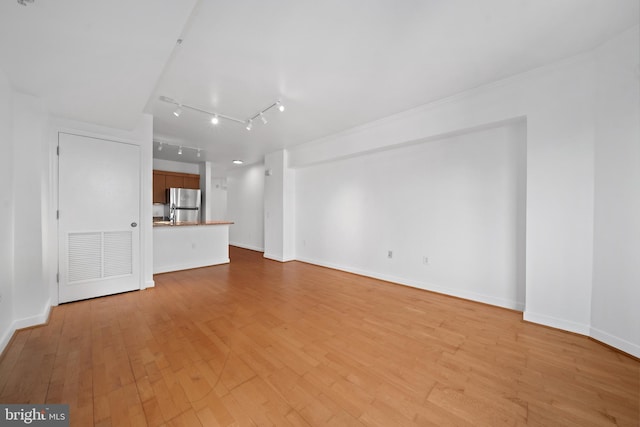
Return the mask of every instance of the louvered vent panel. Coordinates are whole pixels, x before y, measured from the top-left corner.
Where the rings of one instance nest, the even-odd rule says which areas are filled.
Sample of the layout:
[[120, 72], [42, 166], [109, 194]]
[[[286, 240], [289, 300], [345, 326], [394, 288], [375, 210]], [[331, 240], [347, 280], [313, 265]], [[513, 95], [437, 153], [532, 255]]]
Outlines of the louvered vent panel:
[[119, 232], [104, 232], [104, 277], [118, 276], [132, 274], [132, 231], [123, 231]]
[[102, 253], [101, 249], [102, 243], [102, 233], [70, 233], [68, 236], [69, 283], [71, 283], [85, 280], [98, 279], [102, 277]]

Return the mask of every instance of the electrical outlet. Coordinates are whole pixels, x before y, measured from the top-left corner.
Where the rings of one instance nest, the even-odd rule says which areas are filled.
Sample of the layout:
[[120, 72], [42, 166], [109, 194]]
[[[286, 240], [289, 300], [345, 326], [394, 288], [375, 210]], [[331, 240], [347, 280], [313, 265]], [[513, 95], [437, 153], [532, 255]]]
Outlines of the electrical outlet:
[[393, 258], [393, 251], [391, 250], [389, 250], [387, 256], [389, 259]]
[[423, 256], [423, 264], [428, 265], [429, 263], [429, 258], [427, 256]]

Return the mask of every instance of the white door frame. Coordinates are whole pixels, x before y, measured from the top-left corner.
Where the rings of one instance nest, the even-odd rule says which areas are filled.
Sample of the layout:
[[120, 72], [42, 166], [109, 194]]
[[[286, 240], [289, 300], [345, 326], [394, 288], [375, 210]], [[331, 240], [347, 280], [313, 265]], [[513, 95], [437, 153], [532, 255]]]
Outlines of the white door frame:
[[[53, 119], [49, 132], [49, 158], [50, 182], [49, 203], [50, 208], [49, 223], [49, 244], [47, 250], [50, 255], [46, 257], [49, 263], [49, 273], [50, 305], [55, 306], [59, 305], [58, 292], [58, 269], [60, 256], [59, 252], [59, 232], [57, 216], [59, 187], [58, 178], [58, 164], [57, 149], [60, 132], [84, 137], [96, 138], [141, 146], [140, 166], [141, 172], [140, 229], [140, 290], [154, 286], [153, 280], [146, 280], [146, 272], [152, 271], [152, 254], [146, 254], [152, 250], [151, 201], [152, 146], [151, 135], [148, 150], [144, 146], [144, 142], [128, 137], [119, 136], [113, 133], [127, 133], [122, 131], [104, 132], [98, 125], [91, 125], [69, 121], [62, 119]], [[143, 201], [149, 198], [149, 207], [145, 206]], [[71, 126], [88, 127], [90, 130], [80, 129]], [[149, 178], [145, 179], [148, 171]]]

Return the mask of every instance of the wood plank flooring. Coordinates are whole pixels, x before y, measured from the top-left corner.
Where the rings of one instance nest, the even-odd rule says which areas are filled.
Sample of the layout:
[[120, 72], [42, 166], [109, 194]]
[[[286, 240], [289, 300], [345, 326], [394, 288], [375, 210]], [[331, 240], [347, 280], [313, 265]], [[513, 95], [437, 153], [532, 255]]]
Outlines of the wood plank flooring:
[[263, 259], [259, 253], [231, 247], [232, 264], [155, 276], [156, 288], [63, 305], [54, 309], [48, 325], [18, 332], [0, 361], [0, 403], [70, 403], [71, 425], [78, 426], [399, 426], [639, 426], [640, 362], [589, 339], [521, 321], [519, 313], [296, 262], [283, 264]]

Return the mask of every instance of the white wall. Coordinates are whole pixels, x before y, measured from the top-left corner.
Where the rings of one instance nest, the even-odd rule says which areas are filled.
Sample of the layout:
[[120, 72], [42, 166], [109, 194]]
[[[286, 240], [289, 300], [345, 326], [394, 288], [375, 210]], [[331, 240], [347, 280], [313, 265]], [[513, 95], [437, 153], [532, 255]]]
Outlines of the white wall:
[[269, 154], [265, 158], [265, 173], [264, 204], [264, 257], [284, 262], [295, 259], [295, 209], [294, 205], [295, 177], [295, 171], [288, 167], [288, 150], [280, 150]]
[[593, 103], [593, 55], [585, 54], [431, 104], [393, 116], [317, 141], [295, 147], [291, 151], [291, 167], [298, 167], [357, 155], [452, 133], [465, 131], [526, 116], [527, 126], [526, 257], [526, 298], [525, 319], [579, 333], [589, 333], [591, 307], [591, 273], [593, 242], [593, 157], [594, 146]]
[[234, 222], [229, 228], [229, 236], [230, 244], [236, 246], [258, 251], [264, 251], [264, 222], [263, 218], [264, 206], [264, 187], [265, 183], [264, 170], [264, 165], [256, 164], [238, 168], [229, 172], [227, 176], [227, 220]]
[[18, 323], [17, 328], [44, 322], [51, 303], [47, 279], [49, 275], [48, 242], [50, 228], [47, 219], [50, 212], [49, 199], [49, 151], [46, 137], [48, 116], [42, 100], [34, 97], [14, 92], [13, 99], [13, 162], [14, 252], [14, 288], [13, 293], [14, 321]]
[[182, 173], [196, 174], [200, 174], [200, 164], [196, 163], [192, 163], [173, 161], [161, 159], [153, 158], [153, 169], [155, 170], [168, 171]]
[[[525, 170], [525, 123], [518, 121], [501, 126], [345, 159], [296, 170], [296, 249], [297, 259], [422, 288], [520, 310], [524, 310], [524, 234], [520, 231], [524, 222]], [[388, 250], [393, 252], [392, 258], [388, 259]]]
[[49, 247], [51, 232], [48, 217], [51, 211], [49, 190], [51, 173], [46, 135], [48, 115], [40, 99], [13, 91], [4, 75], [0, 71], [0, 109], [3, 117], [0, 121], [0, 135], [3, 153], [0, 165], [4, 191], [1, 199], [0, 252], [0, 291], [2, 295], [0, 321], [0, 352], [4, 347], [16, 329], [46, 322], [50, 306], [50, 290], [48, 279], [50, 272], [50, 257]]
[[3, 190], [0, 194], [0, 352], [4, 349], [13, 332], [12, 326], [13, 320], [13, 284], [14, 280], [13, 273], [14, 250], [13, 229], [13, 159], [12, 118], [13, 114], [12, 103], [12, 90], [5, 75], [0, 68], [0, 153], [0, 180], [3, 184]]
[[593, 287], [592, 306], [592, 336], [628, 352], [638, 354], [640, 342], [640, 67], [640, 49], [638, 45], [640, 33], [636, 27], [596, 50], [597, 67], [595, 165], [595, 203]]
[[[621, 237], [623, 232], [634, 233], [637, 228], [637, 178], [637, 163], [630, 164], [637, 158], [637, 82], [630, 84], [630, 75], [637, 79], [638, 28], [636, 27], [599, 50], [590, 52], [437, 102], [430, 104], [290, 149], [290, 166], [296, 168], [339, 160], [456, 132], [461, 132], [525, 116], [527, 124], [526, 273], [526, 295], [525, 320], [584, 334], [592, 334], [592, 313], [596, 318], [594, 328], [606, 328], [607, 343], [626, 343], [625, 351], [640, 356], [640, 335], [636, 326], [640, 323], [637, 285], [631, 290], [626, 284], [630, 280], [637, 284], [637, 271], [627, 263], [620, 273], [614, 273], [623, 261], [637, 258], [637, 241]], [[619, 259], [601, 256], [603, 251], [613, 249], [625, 252]], [[611, 213], [603, 214], [610, 199], [620, 197]], [[623, 225], [610, 227], [613, 219], [621, 220]], [[617, 179], [627, 180], [628, 184], [614, 185]], [[612, 173], [623, 158], [618, 175]], [[625, 284], [610, 285], [619, 277]], [[602, 218], [594, 221], [594, 211]], [[618, 140], [609, 145], [610, 137]], [[621, 82], [618, 74], [625, 74]], [[598, 259], [594, 264], [594, 250]], [[635, 309], [627, 301], [634, 301]]]
[[227, 218], [227, 178], [212, 178], [211, 183], [211, 189], [209, 193], [209, 198], [211, 202], [210, 211], [210, 220], [222, 220]]

